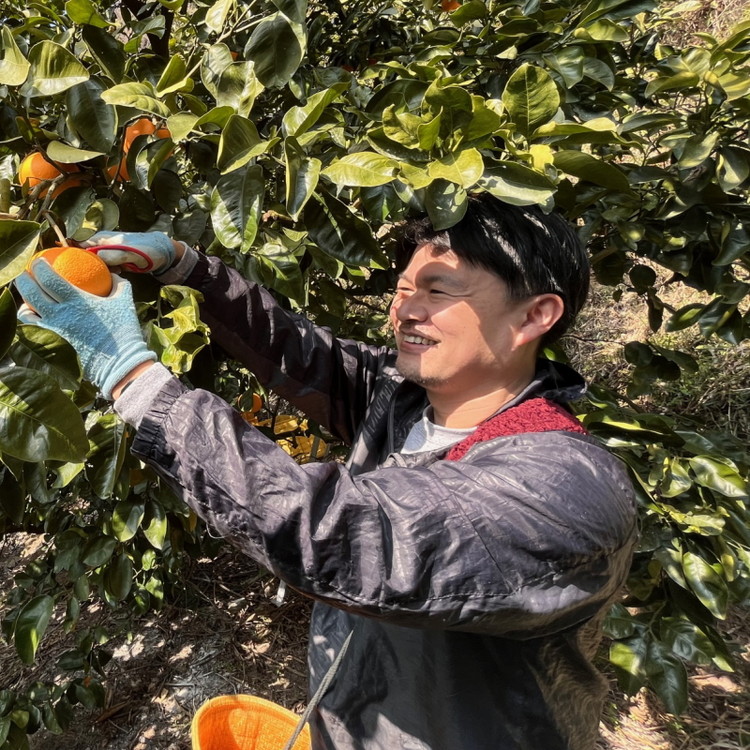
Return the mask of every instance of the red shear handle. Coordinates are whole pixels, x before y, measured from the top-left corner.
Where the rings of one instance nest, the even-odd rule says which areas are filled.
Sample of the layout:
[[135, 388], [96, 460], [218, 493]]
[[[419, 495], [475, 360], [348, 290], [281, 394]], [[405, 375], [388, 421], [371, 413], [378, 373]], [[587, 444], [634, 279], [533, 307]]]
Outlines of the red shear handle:
[[145, 267], [138, 266], [131, 262], [119, 264], [124, 270], [136, 273], [145, 273], [149, 272], [153, 269], [154, 265], [153, 261], [148, 254], [138, 249], [131, 246], [116, 244], [99, 245], [83, 248], [98, 255], [99, 252], [110, 250], [119, 250], [137, 255], [145, 261]]

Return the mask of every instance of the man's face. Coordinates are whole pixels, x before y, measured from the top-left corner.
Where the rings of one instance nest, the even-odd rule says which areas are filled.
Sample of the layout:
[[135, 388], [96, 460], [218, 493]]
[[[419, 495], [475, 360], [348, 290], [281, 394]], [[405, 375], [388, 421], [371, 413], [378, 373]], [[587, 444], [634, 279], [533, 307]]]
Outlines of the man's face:
[[473, 266], [458, 258], [452, 251], [437, 253], [429, 244], [417, 249], [399, 280], [390, 315], [395, 333], [398, 352], [397, 367], [404, 377], [425, 387], [428, 393], [450, 398], [475, 398], [513, 384], [527, 372], [530, 359], [519, 347], [517, 331], [523, 324], [526, 313], [524, 303], [508, 301], [506, 285], [500, 277], [485, 269]]

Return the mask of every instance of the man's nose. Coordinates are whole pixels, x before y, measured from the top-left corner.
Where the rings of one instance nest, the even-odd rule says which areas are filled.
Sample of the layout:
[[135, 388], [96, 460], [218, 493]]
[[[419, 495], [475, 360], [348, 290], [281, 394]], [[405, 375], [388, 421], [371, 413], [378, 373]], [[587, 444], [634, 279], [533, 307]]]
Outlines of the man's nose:
[[412, 320], [425, 320], [428, 316], [427, 309], [423, 299], [419, 293], [414, 293], [406, 297], [396, 300], [393, 305], [393, 311], [396, 317], [400, 322], [404, 322]]

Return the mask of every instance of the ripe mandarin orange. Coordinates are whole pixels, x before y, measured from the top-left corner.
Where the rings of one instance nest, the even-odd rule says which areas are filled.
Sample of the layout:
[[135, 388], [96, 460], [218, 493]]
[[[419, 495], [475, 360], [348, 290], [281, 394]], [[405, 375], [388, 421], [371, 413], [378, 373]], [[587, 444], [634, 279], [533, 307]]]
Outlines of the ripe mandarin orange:
[[[43, 182], [53, 180], [64, 174], [79, 172], [78, 166], [57, 163], [49, 161], [41, 152], [37, 151], [26, 156], [19, 165], [18, 178], [20, 184], [30, 190]], [[53, 196], [54, 198], [66, 189], [82, 184], [81, 177], [72, 177], [65, 180], [55, 188]], [[48, 189], [42, 189], [39, 194], [40, 199], [46, 195]]]
[[77, 247], [63, 246], [43, 250], [33, 256], [32, 261], [37, 258], [44, 258], [58, 274], [75, 286], [96, 296], [107, 296], [112, 288], [112, 277], [108, 267], [95, 253]]
[[126, 127], [123, 139], [123, 152], [127, 154], [136, 138], [141, 135], [155, 135], [158, 139], [170, 137], [171, 134], [168, 128], [157, 128], [151, 119], [147, 117], [141, 117]]
[[441, 0], [441, 9], [445, 12], [452, 12], [456, 10], [461, 7], [461, 3], [456, 0]]

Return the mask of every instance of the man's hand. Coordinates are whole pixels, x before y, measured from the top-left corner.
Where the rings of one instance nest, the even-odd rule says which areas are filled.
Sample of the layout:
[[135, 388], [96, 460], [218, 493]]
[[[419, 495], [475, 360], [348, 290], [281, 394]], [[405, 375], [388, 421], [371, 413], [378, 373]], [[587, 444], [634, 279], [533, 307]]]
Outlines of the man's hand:
[[68, 340], [78, 353], [85, 378], [99, 387], [105, 398], [112, 399], [112, 390], [141, 363], [156, 360], [156, 355], [146, 347], [136, 313], [129, 282], [113, 275], [113, 290], [107, 297], [98, 297], [75, 287], [58, 275], [43, 258], [32, 261], [31, 272], [23, 272], [16, 280], [16, 286], [27, 304], [21, 307], [18, 316], [22, 322], [38, 325], [56, 332]]
[[[97, 250], [97, 254], [109, 267], [123, 267], [127, 270], [142, 271], [149, 271], [157, 276], [166, 271], [175, 261], [180, 259], [184, 251], [184, 246], [160, 232], [120, 232], [100, 231], [80, 245], [87, 247], [114, 245], [124, 246], [123, 248], [103, 249]], [[133, 248], [132, 252], [124, 248]]]

